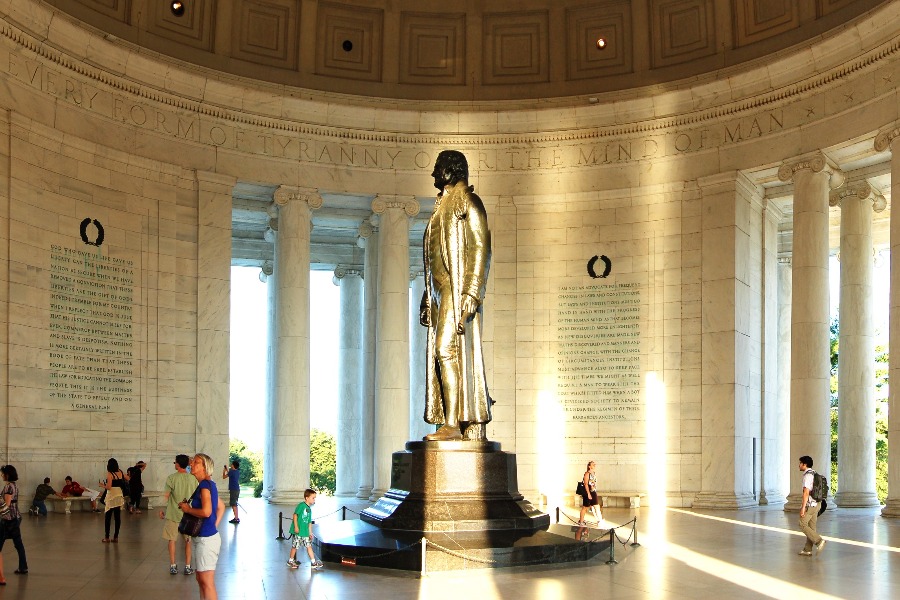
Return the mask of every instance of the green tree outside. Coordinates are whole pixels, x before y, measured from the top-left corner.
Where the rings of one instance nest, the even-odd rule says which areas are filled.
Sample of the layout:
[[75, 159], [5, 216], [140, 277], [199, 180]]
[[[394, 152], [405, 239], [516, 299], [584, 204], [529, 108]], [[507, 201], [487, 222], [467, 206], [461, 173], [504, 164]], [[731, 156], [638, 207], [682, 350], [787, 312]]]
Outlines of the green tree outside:
[[246, 486], [261, 487], [263, 474], [263, 461], [260, 453], [251, 451], [242, 440], [235, 439], [231, 439], [229, 445], [229, 456], [228, 467], [234, 460], [238, 460], [240, 464], [239, 468], [241, 473], [239, 481], [242, 486]]
[[334, 495], [336, 488], [336, 442], [334, 436], [326, 432], [314, 428], [311, 432], [310, 447], [310, 486], [321, 494]]

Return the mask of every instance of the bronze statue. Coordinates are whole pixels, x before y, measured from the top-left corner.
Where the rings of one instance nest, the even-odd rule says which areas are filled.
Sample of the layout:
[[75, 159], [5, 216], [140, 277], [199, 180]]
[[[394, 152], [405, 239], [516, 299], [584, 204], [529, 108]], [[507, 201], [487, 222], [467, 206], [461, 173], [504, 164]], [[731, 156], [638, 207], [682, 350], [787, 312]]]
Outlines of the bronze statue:
[[490, 422], [492, 401], [488, 393], [482, 350], [481, 318], [491, 255], [490, 233], [484, 204], [468, 184], [468, 168], [465, 156], [459, 151], [442, 151], [437, 158], [433, 172], [434, 184], [439, 191], [424, 237], [423, 245], [426, 289], [420, 306], [420, 323], [428, 328], [426, 359], [426, 385], [425, 422], [442, 425], [435, 433], [426, 436], [425, 440], [485, 440], [485, 424]]

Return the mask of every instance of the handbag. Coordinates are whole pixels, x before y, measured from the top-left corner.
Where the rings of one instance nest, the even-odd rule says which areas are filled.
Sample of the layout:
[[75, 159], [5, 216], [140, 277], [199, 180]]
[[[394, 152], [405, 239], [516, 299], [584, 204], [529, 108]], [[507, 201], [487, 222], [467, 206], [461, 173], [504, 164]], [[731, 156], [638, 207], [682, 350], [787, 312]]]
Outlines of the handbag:
[[[192, 537], [197, 537], [201, 530], [205, 517], [199, 517], [186, 513], [184, 513], [178, 526], [179, 533]], [[195, 490], [188, 502], [190, 504], [200, 489], [199, 485]]]
[[586, 492], [585, 487], [583, 481], [579, 481], [577, 484], [576, 491], [575, 493], [582, 496], [586, 495]]
[[0, 518], [4, 518], [8, 515], [10, 511], [10, 507], [4, 500], [0, 495]]

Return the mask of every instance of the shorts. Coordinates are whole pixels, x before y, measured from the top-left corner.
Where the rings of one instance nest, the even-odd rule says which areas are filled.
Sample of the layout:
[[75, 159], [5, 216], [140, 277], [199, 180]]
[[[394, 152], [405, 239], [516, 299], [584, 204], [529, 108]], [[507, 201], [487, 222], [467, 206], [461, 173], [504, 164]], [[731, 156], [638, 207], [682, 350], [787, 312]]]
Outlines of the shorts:
[[591, 499], [588, 498], [587, 494], [582, 494], [582, 507], [589, 507], [593, 506], [598, 505], [599, 501], [599, 497], [596, 491], [593, 491]]
[[292, 539], [292, 548], [297, 549], [308, 547], [311, 547], [311, 537], [301, 537], [295, 534], [295, 535]]
[[192, 537], [179, 533], [178, 530], [179, 522], [171, 521], [166, 518], [162, 534], [162, 538], [171, 541], [175, 541], [182, 537], [184, 541], [190, 541]]
[[192, 565], [195, 571], [199, 572], [210, 571], [214, 571], [217, 563], [221, 545], [221, 538], [218, 532], [212, 536], [202, 537], [194, 537], [192, 541]]
[[238, 500], [240, 493], [240, 489], [235, 490], [229, 490], [229, 506], [235, 506], [238, 504]]

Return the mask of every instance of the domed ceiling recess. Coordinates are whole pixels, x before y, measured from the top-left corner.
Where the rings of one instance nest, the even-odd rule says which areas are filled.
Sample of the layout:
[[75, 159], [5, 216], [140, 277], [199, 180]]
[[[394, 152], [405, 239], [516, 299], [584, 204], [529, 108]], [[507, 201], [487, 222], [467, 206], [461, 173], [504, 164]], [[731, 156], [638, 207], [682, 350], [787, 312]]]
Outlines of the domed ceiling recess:
[[49, 4], [113, 36], [178, 59], [229, 73], [307, 89], [387, 98], [456, 101], [517, 100], [582, 96], [674, 81], [755, 60], [823, 36], [887, 0], [522, 0], [511, 2], [472, 0], [182, 0], [180, 10], [167, 0], [45, 0]]

